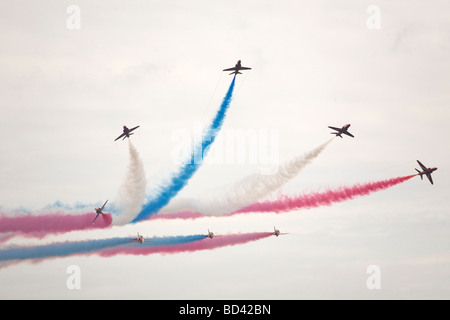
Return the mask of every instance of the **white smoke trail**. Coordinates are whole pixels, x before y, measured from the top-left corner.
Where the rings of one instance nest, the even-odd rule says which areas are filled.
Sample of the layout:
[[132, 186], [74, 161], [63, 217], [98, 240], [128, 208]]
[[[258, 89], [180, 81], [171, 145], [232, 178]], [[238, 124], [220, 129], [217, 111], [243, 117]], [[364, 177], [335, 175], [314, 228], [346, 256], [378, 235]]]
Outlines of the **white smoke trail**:
[[303, 155], [297, 157], [279, 166], [278, 171], [274, 174], [270, 175], [260, 174], [253, 174], [242, 179], [234, 183], [223, 187], [211, 194], [206, 196], [202, 199], [181, 199], [163, 211], [167, 213], [185, 210], [197, 211], [203, 214], [210, 215], [220, 215], [229, 213], [255, 202], [277, 190], [298, 175], [301, 170], [319, 156], [319, 155], [333, 139], [333, 138], [313, 150]]
[[146, 198], [145, 192], [146, 192], [146, 177], [143, 164], [138, 152], [130, 141], [129, 143], [130, 162], [124, 183], [121, 186], [118, 193], [118, 200], [117, 202], [119, 215], [113, 217], [113, 225], [123, 225], [132, 221], [141, 210]]

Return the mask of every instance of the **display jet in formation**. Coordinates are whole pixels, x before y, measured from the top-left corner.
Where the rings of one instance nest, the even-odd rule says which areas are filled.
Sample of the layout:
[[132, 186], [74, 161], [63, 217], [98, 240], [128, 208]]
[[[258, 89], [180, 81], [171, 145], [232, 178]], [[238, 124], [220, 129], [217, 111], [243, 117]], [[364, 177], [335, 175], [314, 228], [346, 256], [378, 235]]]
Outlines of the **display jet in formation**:
[[137, 234], [137, 238], [133, 241], [139, 242], [141, 245], [145, 240], [144, 238], [141, 234], [140, 236], [138, 232]]
[[417, 171], [423, 181], [423, 175], [425, 174], [429, 180], [432, 185], [433, 183], [431, 173], [438, 169], [436, 167], [432, 168], [428, 168], [422, 164], [418, 159], [417, 161], [423, 171], [419, 171], [418, 169], [414, 169]]
[[327, 127], [329, 128], [338, 131], [336, 132], [331, 132], [331, 134], [335, 134], [335, 135], [340, 137], [343, 138], [342, 135], [343, 134], [345, 134], [351, 137], [355, 137], [350, 133], [348, 131], [349, 126], [350, 128], [350, 124], [347, 124], [340, 128], [329, 126]]
[[241, 64], [241, 60], [238, 60], [238, 61], [235, 66], [235, 67], [225, 69], [222, 71], [233, 71], [229, 74], [231, 75], [232, 74], [238, 75], [236, 74], [242, 74], [242, 73], [238, 71], [243, 70], [251, 70], [251, 68], [247, 67], [242, 67]]
[[287, 234], [289, 233], [281, 233], [280, 230], [276, 229], [274, 225], [274, 230], [273, 235], [277, 236], [277, 237], [281, 235]]
[[122, 141], [123, 140], [126, 138], [127, 138], [131, 137], [129, 136], [135, 133], [132, 133], [132, 131], [140, 127], [138, 126], [137, 126], [133, 128], [130, 129], [125, 126], [123, 126], [123, 133], [113, 141], [116, 141], [121, 138], [123, 137]]
[[109, 200], [106, 200], [102, 207], [98, 208], [95, 208], [96, 214], [96, 215], [93, 221], [92, 222], [93, 225], [95, 221], [100, 214], [105, 214], [101, 211], [103, 210], [105, 206], [108, 201]]

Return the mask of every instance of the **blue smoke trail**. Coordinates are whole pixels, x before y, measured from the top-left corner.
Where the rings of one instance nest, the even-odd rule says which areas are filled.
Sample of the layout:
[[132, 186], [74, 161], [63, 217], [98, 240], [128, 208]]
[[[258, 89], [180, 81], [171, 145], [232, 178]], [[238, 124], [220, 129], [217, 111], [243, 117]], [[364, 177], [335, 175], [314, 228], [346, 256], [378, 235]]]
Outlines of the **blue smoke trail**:
[[157, 213], [161, 209], [186, 185], [189, 180], [201, 165], [201, 160], [199, 164], [197, 159], [203, 159], [212, 143], [213, 143], [222, 125], [228, 108], [231, 101], [233, 91], [235, 83], [235, 77], [234, 77], [218, 111], [212, 122], [202, 138], [201, 144], [195, 146], [189, 161], [175, 174], [171, 178], [169, 182], [159, 191], [159, 193], [145, 203], [142, 209], [138, 216], [132, 220], [132, 223], [147, 219], [153, 214]]
[[88, 253], [129, 243], [135, 239], [131, 238], [111, 238], [109, 239], [104, 239], [72, 242], [56, 243], [47, 245], [31, 247], [23, 247], [1, 250], [0, 253], [0, 261], [17, 260], [40, 259], [47, 258], [68, 256], [74, 254]]
[[157, 246], [171, 246], [181, 244], [183, 244], [196, 241], [201, 240], [207, 237], [207, 235], [198, 234], [198, 235], [177, 236], [155, 237], [147, 239], [144, 240], [146, 241], [140, 245], [143, 246], [150, 246], [152, 247]]
[[0, 261], [41, 259], [48, 258], [63, 257], [75, 254], [81, 254], [94, 253], [106, 249], [114, 248], [119, 246], [140, 248], [145, 247], [171, 246], [193, 242], [201, 240], [208, 236], [199, 234], [198, 235], [176, 236], [156, 237], [145, 239], [144, 243], [140, 244], [136, 243], [134, 238], [116, 238], [93, 240], [74, 242], [70, 242], [58, 243], [40, 246], [30, 247], [23, 247], [0, 250]]

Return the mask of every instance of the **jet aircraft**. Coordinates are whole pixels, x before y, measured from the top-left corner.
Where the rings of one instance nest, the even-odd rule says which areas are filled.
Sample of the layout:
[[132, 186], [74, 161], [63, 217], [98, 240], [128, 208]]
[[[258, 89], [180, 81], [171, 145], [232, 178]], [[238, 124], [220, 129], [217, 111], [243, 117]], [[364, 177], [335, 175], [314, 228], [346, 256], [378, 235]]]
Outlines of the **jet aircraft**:
[[340, 128], [329, 126], [327, 127], [329, 128], [338, 131], [336, 132], [331, 132], [331, 134], [335, 134], [335, 135], [340, 137], [343, 138], [342, 135], [343, 134], [345, 134], [351, 137], [355, 137], [350, 133], [348, 131], [349, 126], [350, 128], [350, 124], [347, 124]]
[[135, 241], [140, 243], [141, 245], [145, 240], [144, 238], [141, 234], [140, 236], [138, 232], [137, 235], [137, 239], [136, 237]]
[[225, 69], [222, 71], [233, 71], [229, 74], [231, 75], [232, 74], [238, 75], [236, 74], [243, 74], [239, 71], [242, 70], [251, 70], [251, 68], [247, 67], [242, 67], [241, 64], [241, 60], [238, 60], [238, 61], [235, 66], [235, 67]]
[[425, 174], [429, 180], [431, 184], [433, 184], [433, 180], [431, 174], [433, 172], [438, 169], [436, 167], [432, 168], [428, 168], [422, 164], [418, 159], [417, 161], [423, 171], [419, 171], [418, 169], [414, 169], [417, 171], [423, 181], [423, 175]]
[[277, 236], [278, 237], [280, 235], [289, 234], [287, 233], [280, 233], [280, 230], [276, 229], [274, 225], [274, 230], [273, 235]]
[[92, 222], [93, 225], [95, 221], [100, 214], [105, 214], [101, 211], [103, 210], [105, 206], [108, 201], [107, 199], [101, 208], [95, 208], [96, 214], [96, 215], [93, 221]]
[[123, 133], [113, 141], [116, 141], [121, 138], [123, 137], [122, 141], [123, 140], [126, 138], [129, 138], [130, 134], [131, 135], [135, 133], [132, 133], [132, 131], [140, 127], [138, 126], [137, 126], [133, 128], [130, 129], [125, 126], [123, 126]]
[[222, 235], [216, 235], [208, 229], [208, 233], [207, 237], [211, 239], [215, 237], [219, 237]]

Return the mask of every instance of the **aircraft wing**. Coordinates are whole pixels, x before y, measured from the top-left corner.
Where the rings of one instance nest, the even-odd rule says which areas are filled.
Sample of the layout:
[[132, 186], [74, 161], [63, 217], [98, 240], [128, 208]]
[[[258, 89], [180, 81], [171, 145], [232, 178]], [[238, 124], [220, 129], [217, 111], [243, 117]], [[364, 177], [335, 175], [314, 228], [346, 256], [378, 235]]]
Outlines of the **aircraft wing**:
[[342, 132], [345, 134], [351, 137], [354, 137], [352, 134], [347, 131], [348, 132]]
[[129, 129], [129, 133], [130, 132], [140, 127], [141, 126], [136, 126], [136, 127]]
[[231, 67], [233, 68], [229, 68], [222, 70], [225, 71], [235, 71], [236, 69], [236, 67]]
[[427, 170], [427, 169], [418, 159], [417, 161], [420, 166], [421, 166], [422, 170]]
[[92, 220], [92, 225], [94, 223], [97, 218], [100, 214], [97, 214], [93, 221]]
[[103, 210], [105, 206], [108, 201], [107, 199], [103, 205], [100, 210]]
[[240, 67], [239, 70], [251, 70], [251, 68], [247, 67]]
[[113, 141], [116, 141], [121, 138], [125, 136], [125, 133], [123, 133]]
[[429, 180], [431, 184], [433, 184], [433, 180], [431, 174], [432, 173], [427, 173], [426, 175]]
[[342, 130], [340, 129], [342, 128], [331, 127], [333, 126], [328, 126], [328, 128], [338, 131]]

